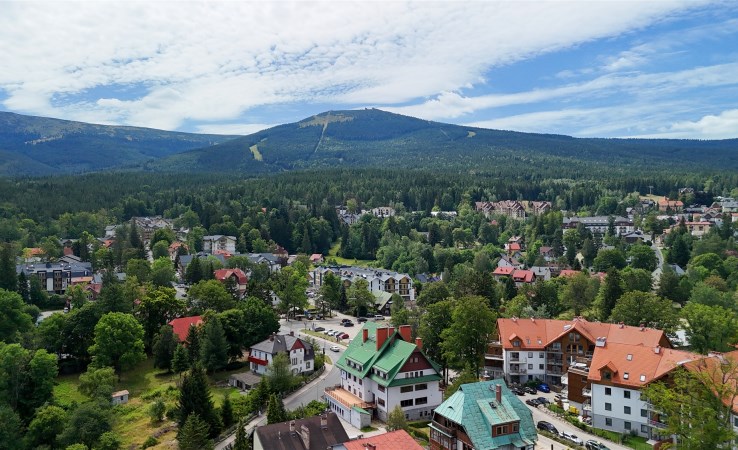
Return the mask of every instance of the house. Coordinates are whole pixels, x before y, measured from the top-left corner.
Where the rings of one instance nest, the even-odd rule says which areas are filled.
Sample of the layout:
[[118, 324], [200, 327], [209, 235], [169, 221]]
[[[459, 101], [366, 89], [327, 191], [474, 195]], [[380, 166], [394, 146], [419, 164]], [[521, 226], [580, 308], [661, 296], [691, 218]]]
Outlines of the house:
[[172, 326], [174, 334], [177, 335], [179, 342], [185, 342], [191, 326], [200, 326], [203, 322], [202, 316], [194, 316], [178, 318], [167, 323]]
[[497, 267], [509, 267], [517, 269], [521, 269], [525, 266], [519, 260], [513, 257], [506, 255], [501, 255], [501, 256], [497, 263]]
[[433, 410], [442, 402], [442, 392], [438, 386], [441, 379], [441, 368], [423, 353], [421, 338], [411, 339], [411, 326], [403, 325], [398, 328], [381, 326], [375, 322], [366, 322], [360, 332], [351, 342], [336, 364], [340, 371], [340, 384], [332, 388], [326, 388], [325, 397], [330, 409], [344, 420], [359, 428], [373, 417], [385, 422], [390, 412], [397, 406], [401, 408], [408, 420], [429, 420]]
[[33, 263], [18, 265], [16, 267], [16, 274], [23, 272], [28, 279], [32, 277], [38, 278], [44, 290], [50, 294], [64, 294], [68, 288], [75, 284], [92, 281], [93, 273], [91, 262], [82, 262], [79, 258], [72, 256], [63, 256], [58, 262]]
[[515, 200], [503, 200], [505, 201], [493, 202], [475, 202], [475, 210], [483, 212], [487, 218], [492, 214], [498, 214], [507, 216], [511, 218], [520, 219], [526, 219], [526, 214], [525, 207], [519, 202]]
[[322, 415], [262, 426], [255, 429], [253, 446], [254, 450], [325, 450], [341, 443], [347, 442], [349, 438], [340, 421], [334, 413], [326, 413]]
[[[171, 220], [165, 219], [161, 216], [153, 216], [149, 217], [132, 217], [132, 224], [136, 226], [143, 241], [150, 241], [156, 231], [160, 229], [173, 229], [173, 223]], [[107, 236], [107, 229], [106, 231], [106, 238]]]
[[567, 269], [565, 269], [560, 271], [558, 276], [561, 277], [565, 278], [569, 277], [573, 277], [583, 272], [580, 272], [582, 271]]
[[514, 256], [519, 257], [518, 255], [520, 255], [522, 250], [521, 244], [516, 242], [514, 243], [509, 243], [505, 244], [505, 251], [506, 249], [508, 255], [510, 256]]
[[362, 438], [353, 440], [331, 447], [330, 450], [423, 450], [424, 447], [419, 444], [404, 430], [396, 430], [386, 433], [377, 435], [367, 438]]
[[434, 411], [430, 429], [430, 450], [453, 449], [510, 450], [534, 450], [537, 440], [537, 432], [530, 409], [515, 395], [507, 387], [504, 380], [499, 379], [461, 385], [458, 390], [446, 400]]
[[187, 267], [194, 258], [200, 259], [200, 262], [208, 258], [216, 258], [224, 267], [227, 263], [227, 259], [225, 255], [217, 253], [215, 254], [209, 254], [202, 252], [192, 255], [181, 255], [179, 258], [179, 264], [178, 269], [180, 273], [184, 275], [186, 271]]
[[175, 261], [177, 255], [182, 251], [186, 254], [189, 250], [187, 245], [180, 241], [174, 241], [169, 245], [168, 249], [168, 253], [171, 260]]
[[388, 292], [380, 291], [376, 291], [372, 293], [375, 298], [375, 308], [377, 309], [378, 313], [387, 316], [391, 314], [391, 299], [393, 294]]
[[203, 251], [206, 253], [215, 253], [217, 249], [232, 254], [236, 253], [236, 244], [237, 240], [235, 236], [215, 235], [211, 235], [202, 237], [203, 245]]
[[591, 232], [596, 235], [602, 235], [606, 234], [612, 220], [616, 235], [621, 236], [635, 231], [633, 220], [622, 216], [594, 216], [590, 217], [563, 217], [563, 229], [576, 229], [580, 223]]
[[703, 221], [697, 222], [686, 222], [685, 224], [688, 230], [692, 236], [697, 237], [701, 237], [708, 233], [713, 225], [713, 222]]
[[511, 276], [516, 269], [512, 267], [506, 266], [499, 266], [493, 271], [492, 275], [496, 281], [501, 282], [506, 278]]
[[528, 210], [534, 215], [541, 215], [546, 213], [550, 211], [552, 207], [551, 202], [545, 201], [528, 201]]
[[519, 288], [527, 284], [531, 284], [535, 282], [535, 275], [533, 271], [529, 270], [522, 270], [518, 269], [513, 271], [511, 275], [516, 286]]
[[311, 344], [299, 338], [294, 336], [294, 332], [290, 331], [288, 335], [280, 335], [272, 334], [265, 340], [251, 347], [248, 359], [250, 366], [252, 372], [259, 375], [265, 374], [274, 357], [279, 353], [283, 353], [287, 354], [290, 364], [289, 366], [292, 373], [296, 375], [301, 374], [308, 374], [314, 372], [314, 350]]
[[641, 243], [648, 239], [648, 236], [644, 235], [641, 230], [637, 230], [630, 233], [625, 234], [623, 237], [626, 243], [631, 244], [637, 243]]
[[396, 216], [396, 212], [394, 208], [386, 206], [382, 206], [384, 207], [380, 207], [374, 208], [369, 211], [373, 216], [381, 218]]
[[127, 390], [121, 390], [123, 391], [118, 391], [111, 394], [111, 401], [114, 406], [127, 403], [129, 399], [129, 391]]
[[552, 261], [556, 259], [556, 255], [554, 250], [553, 247], [545, 246], [541, 246], [539, 249], [539, 255], [547, 262]]
[[543, 279], [543, 281], [549, 281], [552, 277], [552, 272], [550, 267], [544, 266], [534, 266], [530, 268], [533, 273], [536, 280]]
[[272, 253], [250, 253], [246, 255], [248, 257], [249, 261], [255, 264], [261, 264], [267, 266], [271, 275], [280, 271], [282, 266], [280, 262], [281, 257]]
[[675, 264], [668, 264], [668, 265], [676, 274], [677, 275], [681, 277], [682, 276], [686, 274], [685, 270], [680, 267], [679, 265]]
[[249, 390], [253, 388], [261, 381], [261, 377], [255, 373], [248, 371], [250, 372], [244, 372], [231, 374], [228, 381], [229, 385], [244, 391]]
[[312, 254], [310, 257], [310, 262], [315, 265], [323, 263], [324, 259], [322, 254], [319, 254], [315, 253], [317, 254]]
[[244, 296], [248, 286], [248, 277], [242, 270], [238, 268], [232, 269], [220, 269], [213, 272], [215, 279], [224, 284], [229, 284], [235, 288], [239, 296]]
[[671, 200], [666, 197], [662, 197], [664, 198], [658, 200], [658, 207], [659, 211], [664, 212], [668, 211], [679, 212], [683, 209], [684, 205], [682, 201], [676, 200]]
[[409, 275], [381, 269], [350, 266], [324, 266], [313, 269], [313, 284], [316, 286], [322, 286], [324, 277], [330, 272], [341, 278], [343, 284], [347, 288], [354, 282], [359, 279], [367, 280], [369, 292], [387, 292], [391, 294], [396, 293], [403, 297], [406, 300], [415, 300], [415, 290], [413, 286], [413, 280]]

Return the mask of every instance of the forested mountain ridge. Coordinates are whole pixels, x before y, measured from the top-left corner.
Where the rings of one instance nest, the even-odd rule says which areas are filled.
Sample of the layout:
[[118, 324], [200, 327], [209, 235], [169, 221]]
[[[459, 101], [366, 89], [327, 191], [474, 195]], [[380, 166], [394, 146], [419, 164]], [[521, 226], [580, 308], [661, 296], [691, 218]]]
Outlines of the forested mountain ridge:
[[373, 109], [346, 111], [330, 111], [294, 123], [281, 125], [212, 147], [190, 151], [144, 164], [145, 169], [159, 171], [191, 171], [259, 173], [311, 168], [343, 167], [407, 167], [426, 169], [474, 169], [484, 171], [535, 164], [579, 166], [588, 171], [604, 165], [611, 169], [617, 168], [662, 169], [667, 168], [738, 169], [738, 139], [707, 141], [692, 140], [575, 138], [570, 136], [526, 133], [476, 128], [429, 121]]
[[100, 125], [49, 118], [22, 115], [0, 111], [0, 175], [42, 175], [87, 172], [117, 168], [167, 156], [180, 152], [212, 145], [229, 140], [233, 136], [207, 135], [165, 131], [146, 128]]

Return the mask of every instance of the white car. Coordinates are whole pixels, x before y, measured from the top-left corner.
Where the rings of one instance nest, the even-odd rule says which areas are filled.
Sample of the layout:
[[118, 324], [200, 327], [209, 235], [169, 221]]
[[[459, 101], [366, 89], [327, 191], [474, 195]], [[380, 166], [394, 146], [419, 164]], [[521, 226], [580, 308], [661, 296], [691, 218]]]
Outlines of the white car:
[[560, 435], [561, 437], [574, 443], [578, 445], [583, 445], [584, 443], [582, 439], [573, 434], [566, 431], [562, 431]]
[[340, 350], [338, 346], [336, 345], [334, 345], [330, 347], [330, 350], [334, 352], [338, 352]]
[[326, 335], [328, 335], [334, 331], [331, 329], [327, 329], [329, 330], [325, 330], [324, 333]]
[[332, 330], [331, 329], [328, 333], [328, 336], [334, 336], [336, 333], [336, 331]]

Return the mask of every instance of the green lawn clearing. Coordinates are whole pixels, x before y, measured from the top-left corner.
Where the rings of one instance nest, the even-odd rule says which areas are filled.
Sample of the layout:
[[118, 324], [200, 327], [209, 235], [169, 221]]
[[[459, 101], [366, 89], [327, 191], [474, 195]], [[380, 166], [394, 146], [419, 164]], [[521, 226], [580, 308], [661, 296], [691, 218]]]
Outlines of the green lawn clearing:
[[333, 259], [340, 265], [350, 265], [364, 267], [369, 267], [377, 261], [374, 260], [365, 260], [349, 259], [341, 257], [337, 255], [340, 248], [341, 243], [340, 238], [330, 249], [327, 258]]

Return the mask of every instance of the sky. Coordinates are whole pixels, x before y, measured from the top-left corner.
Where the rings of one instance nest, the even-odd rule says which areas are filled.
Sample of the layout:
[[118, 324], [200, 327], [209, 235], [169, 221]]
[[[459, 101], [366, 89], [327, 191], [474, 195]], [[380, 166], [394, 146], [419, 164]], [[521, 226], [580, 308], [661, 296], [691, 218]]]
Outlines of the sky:
[[279, 124], [297, 121], [325, 111], [372, 107], [434, 121], [489, 128], [590, 137], [630, 137], [720, 139], [738, 137], [738, 1], [633, 1], [357, 1], [353, 2], [221, 1], [182, 2], [170, 1], [0, 1], [0, 110], [94, 123], [138, 126], [200, 133], [247, 134]]

